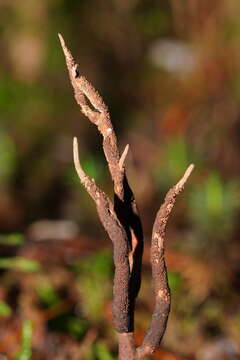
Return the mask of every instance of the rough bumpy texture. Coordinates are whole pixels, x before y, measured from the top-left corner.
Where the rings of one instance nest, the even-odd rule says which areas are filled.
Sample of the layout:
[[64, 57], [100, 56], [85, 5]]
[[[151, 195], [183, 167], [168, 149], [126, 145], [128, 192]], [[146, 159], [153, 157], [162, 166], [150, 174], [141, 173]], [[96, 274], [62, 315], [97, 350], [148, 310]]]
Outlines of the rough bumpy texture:
[[95, 203], [99, 217], [113, 244], [115, 270], [113, 292], [113, 317], [115, 328], [118, 333], [119, 347], [119, 360], [126, 360], [142, 359], [153, 352], [159, 345], [165, 331], [170, 307], [170, 294], [168, 284], [166, 267], [164, 257], [164, 244], [166, 225], [177, 196], [182, 190], [193, 169], [193, 165], [189, 166], [181, 180], [167, 194], [164, 202], [157, 214], [153, 229], [151, 253], [152, 272], [155, 296], [155, 306], [152, 317], [152, 321], [141, 346], [136, 348], [134, 342], [134, 320], [135, 300], [140, 290], [143, 247], [143, 238], [142, 227], [135, 199], [126, 176], [124, 163], [128, 150], [128, 144], [120, 157], [117, 140], [111, 121], [108, 108], [95, 88], [79, 73], [78, 66], [75, 62], [61, 35], [59, 34], [60, 41], [64, 52], [71, 82], [74, 90], [74, 96], [83, 113], [90, 121], [96, 125], [103, 138], [103, 149], [114, 186], [114, 204], [102, 190], [96, 185], [95, 181], [86, 175], [80, 164], [77, 139], [74, 137], [73, 151], [75, 167], [81, 182]]

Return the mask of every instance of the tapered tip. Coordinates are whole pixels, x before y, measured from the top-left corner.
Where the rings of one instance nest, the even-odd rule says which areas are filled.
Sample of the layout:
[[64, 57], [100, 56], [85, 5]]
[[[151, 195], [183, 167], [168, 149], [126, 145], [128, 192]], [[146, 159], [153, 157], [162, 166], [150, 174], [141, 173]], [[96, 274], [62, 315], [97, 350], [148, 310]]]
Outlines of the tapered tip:
[[187, 169], [184, 175], [184, 177], [185, 175], [187, 179], [191, 174], [195, 166], [193, 165], [195, 164], [190, 164]]
[[178, 190], [183, 188], [185, 184], [192, 172], [194, 168], [194, 164], [190, 164], [185, 172], [183, 176], [180, 180], [176, 185], [176, 189]]
[[121, 156], [119, 161], [119, 165], [120, 169], [124, 169], [123, 168], [126, 157], [128, 153], [129, 148], [129, 144], [127, 144]]
[[76, 147], [78, 146], [78, 142], [77, 137], [74, 137], [73, 140], [73, 146]]
[[60, 32], [59, 34], [58, 32], [58, 35], [60, 42], [62, 46], [62, 48], [65, 44], [63, 37]]
[[61, 33], [58, 33], [58, 35], [61, 45], [63, 51], [65, 56], [67, 66], [71, 77], [71, 70], [75, 65], [75, 64], [74, 60], [70, 51], [67, 47], [64, 40], [63, 35], [62, 37]]
[[79, 158], [78, 143], [77, 137], [74, 137], [73, 140], [73, 155], [75, 167], [77, 167], [79, 164]]

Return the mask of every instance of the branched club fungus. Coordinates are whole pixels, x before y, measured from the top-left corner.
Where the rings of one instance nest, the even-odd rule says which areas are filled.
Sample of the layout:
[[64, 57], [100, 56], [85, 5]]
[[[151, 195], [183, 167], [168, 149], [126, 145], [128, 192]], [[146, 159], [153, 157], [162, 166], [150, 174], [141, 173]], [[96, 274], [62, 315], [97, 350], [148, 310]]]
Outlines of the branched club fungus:
[[143, 236], [142, 227], [135, 198], [128, 182], [124, 165], [129, 146], [127, 145], [121, 155], [118, 147], [116, 135], [112, 124], [108, 108], [99, 94], [86, 78], [80, 74], [80, 71], [65, 43], [63, 37], [59, 34], [60, 41], [63, 49], [70, 78], [74, 91], [75, 98], [82, 112], [91, 122], [95, 124], [103, 139], [102, 146], [114, 187], [114, 204], [110, 199], [84, 171], [80, 164], [77, 139], [74, 137], [73, 148], [74, 162], [76, 170], [82, 184], [95, 203], [99, 217], [113, 244], [113, 251], [115, 270], [113, 292], [113, 317], [115, 328], [118, 334], [120, 360], [130, 360], [143, 359], [154, 352], [159, 345], [165, 331], [170, 309], [170, 293], [168, 283], [166, 266], [164, 258], [164, 246], [166, 226], [177, 196], [182, 190], [192, 171], [194, 166], [190, 165], [179, 182], [169, 190], [158, 212], [153, 226], [151, 248], [151, 258], [152, 274], [155, 298], [155, 304], [150, 325], [140, 346], [136, 347], [134, 341], [134, 319], [135, 303], [141, 284], [142, 256], [143, 252]]

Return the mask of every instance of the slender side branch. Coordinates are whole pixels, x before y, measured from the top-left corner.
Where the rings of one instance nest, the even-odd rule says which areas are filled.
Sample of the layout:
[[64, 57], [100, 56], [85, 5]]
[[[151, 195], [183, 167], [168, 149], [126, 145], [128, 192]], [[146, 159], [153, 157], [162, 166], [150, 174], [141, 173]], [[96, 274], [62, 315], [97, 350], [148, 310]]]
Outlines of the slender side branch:
[[120, 158], [119, 163], [119, 167], [121, 171], [124, 171], [124, 165], [126, 157], [128, 153], [129, 148], [129, 144], [127, 144]]
[[118, 332], [127, 332], [130, 326], [129, 303], [129, 289], [130, 269], [128, 257], [129, 250], [128, 245], [126, 232], [119, 221], [115, 213], [112, 203], [105, 193], [97, 186], [94, 180], [89, 178], [82, 169], [79, 159], [77, 138], [74, 138], [73, 147], [74, 164], [81, 182], [89, 194], [95, 202], [99, 217], [104, 227], [113, 243], [114, 251], [115, 277], [114, 275], [114, 287], [113, 291], [114, 295], [113, 314], [115, 326]]
[[184, 186], [194, 167], [192, 163], [187, 169], [180, 181], [172, 188], [168, 192], [163, 203], [160, 208], [156, 216], [153, 228], [151, 250], [151, 258], [153, 282], [155, 297], [155, 305], [150, 326], [143, 341], [143, 343], [137, 350], [137, 359], [141, 359], [154, 352], [159, 345], [166, 328], [171, 303], [169, 285], [168, 287], [167, 271], [164, 256], [164, 245], [166, 226], [178, 194], [183, 190]]

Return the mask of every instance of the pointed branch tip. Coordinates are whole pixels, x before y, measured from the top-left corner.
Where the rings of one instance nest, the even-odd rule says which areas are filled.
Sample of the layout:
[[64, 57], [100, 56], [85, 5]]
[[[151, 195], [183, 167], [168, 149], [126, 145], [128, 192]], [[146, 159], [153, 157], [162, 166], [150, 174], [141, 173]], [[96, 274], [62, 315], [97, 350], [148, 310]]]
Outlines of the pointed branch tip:
[[185, 184], [192, 172], [194, 168], [194, 164], [193, 164], [189, 165], [189, 166], [185, 172], [183, 176], [180, 180], [176, 185], [175, 187], [177, 191], [182, 189], [183, 188]]
[[78, 173], [78, 169], [81, 169], [81, 167], [79, 159], [79, 155], [78, 142], [77, 137], [74, 137], [73, 140], [73, 152], [74, 164], [77, 171]]
[[119, 163], [119, 168], [122, 169], [124, 165], [125, 160], [128, 153], [129, 148], [129, 144], [127, 144], [120, 158]]
[[65, 46], [65, 42], [63, 37], [60, 32], [59, 34], [58, 32], [58, 36], [62, 47], [64, 48]]
[[72, 55], [70, 51], [67, 47], [65, 43], [65, 41], [62, 35], [60, 34], [62, 33], [58, 33], [58, 35], [61, 45], [62, 49], [64, 53], [67, 65], [69, 72], [71, 69], [71, 68], [75, 66], [75, 62]]
[[78, 148], [78, 141], [77, 137], [74, 137], [73, 140], [73, 146], [76, 147], [77, 146]]

